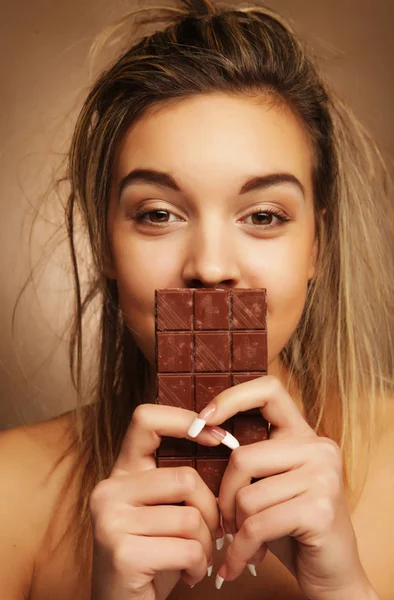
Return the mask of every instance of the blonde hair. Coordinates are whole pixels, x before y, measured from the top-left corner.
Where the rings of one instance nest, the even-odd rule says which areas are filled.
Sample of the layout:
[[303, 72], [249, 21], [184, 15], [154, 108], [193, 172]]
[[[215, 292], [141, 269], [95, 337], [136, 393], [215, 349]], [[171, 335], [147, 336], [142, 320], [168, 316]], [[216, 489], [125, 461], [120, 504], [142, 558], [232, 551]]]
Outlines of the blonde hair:
[[[145, 400], [151, 373], [150, 366], [128, 331], [119, 308], [117, 285], [103, 274], [110, 251], [106, 229], [111, 174], [116, 152], [125, 133], [141, 115], [190, 96], [219, 92], [268, 98], [289, 107], [298, 116], [307, 133], [314, 152], [313, 177], [316, 227], [319, 243], [316, 276], [309, 287], [304, 314], [280, 357], [299, 388], [308, 421], [318, 434], [333, 438], [343, 450], [345, 481], [354, 505], [366, 478], [357, 467], [365, 465], [379, 431], [379, 415], [383, 415], [384, 400], [393, 390], [393, 205], [389, 198], [387, 170], [376, 146], [344, 102], [323, 81], [311, 52], [296, 38], [288, 22], [263, 5], [217, 7], [209, 0], [183, 0], [180, 7], [147, 7], [130, 12], [114, 27], [105, 32], [92, 48], [92, 55], [125, 25], [131, 30], [131, 22], [141, 13], [148, 18], [137, 21], [139, 26], [148, 24], [155, 27], [152, 33], [132, 42], [96, 80], [80, 112], [71, 143], [67, 175], [71, 188], [65, 212], [75, 284], [75, 312], [70, 347], [70, 364], [78, 399], [75, 438], [65, 454], [75, 452], [76, 466], [58, 497], [61, 502], [77, 472], [80, 478], [78, 503], [73, 507], [67, 532], [72, 534], [76, 552], [80, 557], [80, 574], [86, 576], [91, 550], [89, 496], [95, 485], [110, 474], [135, 407]], [[83, 320], [93, 299], [100, 301], [101, 315], [99, 337], [100, 357], [95, 386], [87, 399], [83, 385]], [[88, 291], [82, 294], [75, 236], [75, 218], [81, 218], [92, 249], [94, 270]], [[92, 401], [88, 411], [83, 408], [87, 400]]]

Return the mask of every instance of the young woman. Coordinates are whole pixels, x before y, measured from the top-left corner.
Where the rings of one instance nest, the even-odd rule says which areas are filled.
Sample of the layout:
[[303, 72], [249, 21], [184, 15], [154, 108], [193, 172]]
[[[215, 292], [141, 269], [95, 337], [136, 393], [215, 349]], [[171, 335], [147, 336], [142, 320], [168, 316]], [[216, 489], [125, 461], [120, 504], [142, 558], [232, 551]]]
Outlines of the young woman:
[[[287, 23], [263, 6], [218, 8], [208, 0], [183, 0], [183, 6], [141, 11], [166, 26], [136, 42], [98, 78], [82, 108], [71, 143], [68, 173], [71, 190], [65, 213], [77, 294], [71, 346], [71, 367], [79, 397], [78, 409], [49, 421], [3, 433], [0, 439], [0, 475], [4, 492], [0, 500], [0, 596], [9, 600], [154, 600], [213, 597], [220, 593], [231, 599], [385, 600], [392, 595], [394, 473], [390, 464], [394, 449], [393, 378], [393, 206], [389, 199], [384, 167], [377, 150], [348, 108], [329, 89]], [[181, 408], [155, 405], [154, 326], [154, 289], [179, 287], [267, 288], [269, 375], [219, 393], [203, 416]], [[271, 424], [270, 439], [233, 449], [217, 499], [192, 468], [155, 468], [155, 452], [163, 435], [192, 439], [187, 432], [197, 416], [207, 423], [194, 441], [213, 446], [226, 435], [220, 425], [233, 414], [256, 407]], [[93, 301], [100, 303], [99, 362], [96, 375], [89, 375], [90, 394], [84, 382], [83, 318]], [[93, 269], [89, 287], [83, 294], [75, 231], [80, 218], [91, 244]]]

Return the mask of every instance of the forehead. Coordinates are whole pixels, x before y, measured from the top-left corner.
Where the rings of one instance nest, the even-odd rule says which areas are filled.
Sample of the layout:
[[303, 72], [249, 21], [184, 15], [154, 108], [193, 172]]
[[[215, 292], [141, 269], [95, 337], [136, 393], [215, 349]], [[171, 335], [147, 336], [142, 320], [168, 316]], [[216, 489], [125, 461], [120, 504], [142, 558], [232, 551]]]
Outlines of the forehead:
[[211, 193], [216, 186], [221, 189], [232, 186], [250, 173], [261, 173], [290, 172], [302, 181], [306, 189], [311, 189], [313, 156], [309, 140], [300, 122], [288, 108], [268, 100], [245, 97], [232, 97], [222, 94], [210, 94], [171, 102], [157, 110], [149, 111], [129, 128], [119, 148], [115, 168], [116, 180], [122, 179], [132, 168], [155, 168], [176, 173], [178, 179], [191, 190], [208, 188]]

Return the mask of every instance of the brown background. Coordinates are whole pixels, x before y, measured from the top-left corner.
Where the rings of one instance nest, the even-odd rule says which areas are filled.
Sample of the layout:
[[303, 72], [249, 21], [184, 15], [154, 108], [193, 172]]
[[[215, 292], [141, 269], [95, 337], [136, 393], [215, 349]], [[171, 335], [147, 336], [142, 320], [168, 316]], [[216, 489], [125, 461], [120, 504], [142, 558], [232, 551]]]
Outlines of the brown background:
[[[57, 251], [50, 250], [51, 259], [23, 298], [17, 318], [14, 339], [11, 334], [12, 307], [30, 268], [28, 231], [34, 207], [50, 179], [54, 168], [64, 152], [80, 105], [88, 89], [90, 78], [87, 52], [94, 36], [136, 4], [122, 0], [71, 0], [54, 2], [50, 0], [22, 0], [11, 2], [2, 2], [0, 27], [0, 132], [1, 138], [0, 161], [0, 258], [0, 429], [51, 417], [72, 408], [75, 400], [68, 374], [66, 345], [60, 339], [70, 307], [70, 280], [64, 267], [64, 245]], [[292, 18], [301, 34], [307, 37], [322, 58], [325, 73], [374, 135], [391, 166], [394, 155], [393, 126], [393, 90], [392, 59], [394, 55], [394, 0], [270, 0], [271, 7]], [[51, 204], [40, 217], [31, 248], [32, 262], [36, 261], [59, 221], [58, 199], [51, 196]]]

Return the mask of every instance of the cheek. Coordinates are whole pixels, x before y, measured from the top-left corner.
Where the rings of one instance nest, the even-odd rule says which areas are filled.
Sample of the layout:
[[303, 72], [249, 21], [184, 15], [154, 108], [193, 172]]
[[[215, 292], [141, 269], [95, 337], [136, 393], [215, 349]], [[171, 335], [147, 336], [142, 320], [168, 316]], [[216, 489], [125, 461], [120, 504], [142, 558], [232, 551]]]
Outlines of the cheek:
[[154, 289], [162, 287], [168, 287], [168, 282], [172, 280], [177, 269], [174, 259], [174, 252], [157, 252], [154, 243], [135, 242], [128, 236], [120, 236], [113, 240], [113, 251], [116, 274], [120, 293], [134, 304], [134, 299], [143, 306], [153, 306], [154, 300]]
[[308, 285], [307, 265], [303, 265], [302, 261], [289, 260], [287, 265], [280, 271], [271, 272], [267, 277], [268, 315], [268, 350], [270, 362], [278, 355], [290, 339], [296, 328], [301, 318], [302, 313], [304, 309]]
[[154, 358], [154, 292], [156, 288], [177, 287], [179, 282], [179, 270], [176, 265], [172, 253], [165, 252], [159, 253], [153, 251], [153, 245], [145, 244], [134, 244], [128, 239], [113, 239], [113, 252], [119, 296], [120, 307], [123, 311], [125, 320], [136, 342], [149, 361], [153, 364]]
[[124, 319], [131, 330], [131, 333], [143, 352], [148, 334], [154, 325], [152, 315], [154, 308], [154, 296], [150, 293], [150, 289], [147, 280], [140, 277], [140, 273], [131, 269], [118, 273], [117, 281], [120, 307], [124, 315]]
[[283, 244], [283, 239], [277, 244], [272, 244], [267, 252], [256, 254], [254, 260], [248, 260], [248, 266], [244, 265], [244, 272], [249, 274], [245, 277], [251, 287], [266, 287], [268, 304], [268, 358], [270, 363], [276, 358], [287, 343], [298, 325], [304, 308], [307, 292], [309, 259], [310, 253], [305, 244]]

